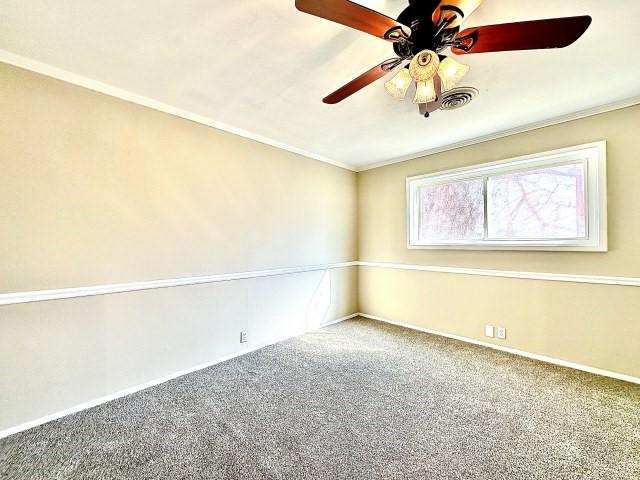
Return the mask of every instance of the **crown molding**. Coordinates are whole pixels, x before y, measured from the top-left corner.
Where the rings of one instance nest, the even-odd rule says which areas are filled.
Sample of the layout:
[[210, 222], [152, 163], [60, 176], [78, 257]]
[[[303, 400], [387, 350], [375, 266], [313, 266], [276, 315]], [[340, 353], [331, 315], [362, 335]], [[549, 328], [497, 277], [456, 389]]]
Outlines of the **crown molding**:
[[355, 172], [360, 172], [473, 145], [521, 133], [567, 122], [640, 104], [640, 96], [634, 97], [537, 122], [505, 130], [463, 141], [417, 152], [359, 168], [261, 135], [197, 114], [155, 100], [63, 69], [20, 55], [0, 49], [0, 61], [21, 68], [28, 70], [136, 104], [182, 118], [306, 157]]
[[640, 96], [635, 96], [623, 100], [555, 117], [549, 119], [520, 126], [467, 140], [446, 145], [410, 154], [385, 161], [380, 162], [357, 169], [356, 171], [360, 172], [419, 158], [490, 141], [538, 129], [569, 122], [580, 119], [633, 106], [640, 104]]
[[69, 83], [165, 113], [211, 127], [261, 143], [352, 171], [357, 171], [354, 167], [346, 164], [252, 132], [185, 110], [181, 109], [141, 95], [64, 70], [45, 63], [4, 50], [0, 50], [0, 61], [11, 65], [60, 80]]

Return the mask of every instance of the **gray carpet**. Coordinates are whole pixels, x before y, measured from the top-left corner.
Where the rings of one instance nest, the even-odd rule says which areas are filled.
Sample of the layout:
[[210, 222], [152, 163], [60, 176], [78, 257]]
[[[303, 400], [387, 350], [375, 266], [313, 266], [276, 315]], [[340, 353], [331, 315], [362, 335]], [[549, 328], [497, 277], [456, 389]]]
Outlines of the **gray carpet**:
[[492, 479], [552, 480], [567, 479], [640, 479], [640, 386], [549, 365], [471, 345], [367, 320], [354, 320], [263, 349], [109, 403], [0, 440], [0, 478], [25, 479]]

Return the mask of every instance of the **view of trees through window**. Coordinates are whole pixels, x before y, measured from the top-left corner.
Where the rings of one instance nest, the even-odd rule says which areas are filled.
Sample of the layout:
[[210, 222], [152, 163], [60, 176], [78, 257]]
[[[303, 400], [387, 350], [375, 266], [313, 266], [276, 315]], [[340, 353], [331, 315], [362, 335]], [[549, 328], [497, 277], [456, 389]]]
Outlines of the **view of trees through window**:
[[580, 163], [487, 177], [488, 237], [499, 239], [558, 238], [584, 238], [586, 218], [584, 183], [584, 165]]
[[418, 239], [422, 242], [433, 242], [517, 239], [577, 239], [586, 237], [585, 165], [581, 162], [505, 173], [444, 183], [428, 183], [418, 188]]
[[420, 200], [419, 235], [421, 239], [434, 241], [453, 240], [482, 239], [484, 235], [484, 183], [482, 179], [424, 186], [420, 190]]

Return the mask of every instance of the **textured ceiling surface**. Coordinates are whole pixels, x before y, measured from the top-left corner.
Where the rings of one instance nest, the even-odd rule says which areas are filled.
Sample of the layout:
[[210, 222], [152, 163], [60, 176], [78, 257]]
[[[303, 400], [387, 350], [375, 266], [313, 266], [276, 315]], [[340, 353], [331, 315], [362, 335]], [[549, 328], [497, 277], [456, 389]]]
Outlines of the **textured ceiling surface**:
[[[294, 0], [231, 1], [189, 0], [86, 1], [2, 0], [0, 16], [0, 49], [32, 59], [232, 126], [312, 154], [346, 164], [357, 169], [630, 98], [640, 96], [640, 61], [636, 47], [640, 42], [640, 1], [564, 0], [486, 0], [468, 20], [464, 27], [535, 19], [589, 14], [594, 21], [583, 37], [567, 49], [477, 54], [458, 58], [472, 67], [461, 85], [477, 87], [481, 94], [469, 105], [459, 110], [435, 112], [430, 119], [421, 118], [412, 102], [394, 100], [385, 93], [381, 80], [337, 105], [324, 105], [321, 98], [382, 60], [394, 56], [390, 43], [295, 10]], [[406, 5], [406, 0], [359, 0], [364, 4], [395, 18]]]

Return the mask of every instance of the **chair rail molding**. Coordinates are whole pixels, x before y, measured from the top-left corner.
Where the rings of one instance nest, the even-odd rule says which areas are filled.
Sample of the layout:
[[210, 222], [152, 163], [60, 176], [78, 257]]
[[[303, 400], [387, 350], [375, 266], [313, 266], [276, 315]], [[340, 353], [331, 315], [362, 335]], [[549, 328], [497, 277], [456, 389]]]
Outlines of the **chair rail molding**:
[[342, 262], [271, 269], [176, 278], [68, 288], [6, 293], [0, 293], [0, 306], [34, 302], [75, 298], [154, 289], [223, 282], [282, 275], [351, 267], [361, 267], [380, 268], [481, 276], [568, 282], [640, 287], [640, 277], [611, 276], [541, 272], [512, 271], [426, 265], [363, 261]]
[[364, 261], [359, 261], [357, 265], [367, 267], [407, 270], [454, 274], [456, 274], [510, 278], [582, 283], [628, 286], [640, 287], [640, 277], [612, 276], [542, 272], [513, 271], [470, 268], [426, 265], [416, 264], [407, 264]]
[[164, 288], [223, 282], [317, 271], [357, 266], [359, 262], [353, 261], [343, 262], [261, 270], [207, 275], [134, 282], [59, 289], [54, 289], [0, 294], [0, 306], [6, 305], [73, 298], [118, 293]]

